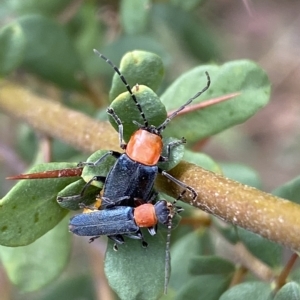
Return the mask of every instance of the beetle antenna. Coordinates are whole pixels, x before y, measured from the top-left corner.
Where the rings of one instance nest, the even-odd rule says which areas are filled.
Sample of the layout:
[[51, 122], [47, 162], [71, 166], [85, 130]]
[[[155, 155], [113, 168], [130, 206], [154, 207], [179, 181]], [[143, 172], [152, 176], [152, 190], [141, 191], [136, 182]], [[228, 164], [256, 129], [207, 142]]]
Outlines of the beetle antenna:
[[136, 106], [137, 107], [144, 122], [144, 126], [147, 127], [148, 127], [148, 120], [147, 120], [140, 104], [137, 100], [136, 96], [133, 93], [130, 87], [125, 78], [118, 68], [112, 62], [112, 61], [105, 57], [105, 56], [95, 49], [93, 49], [94, 53], [96, 54], [112, 67], [116, 73], [117, 73], [124, 84], [127, 90], [130, 94]]
[[183, 105], [180, 107], [165, 120], [161, 125], [157, 127], [157, 130], [161, 133], [165, 128], [170, 121], [181, 111], [195, 99], [197, 98], [203, 93], [210, 87], [210, 83], [211, 83], [210, 77], [208, 72], [205, 72], [207, 79], [207, 85], [199, 92], [198, 92]]
[[167, 289], [170, 276], [170, 249], [171, 237], [172, 223], [173, 215], [170, 215], [167, 227], [166, 247], [165, 266], [165, 275], [164, 290], [164, 294], [167, 294]]

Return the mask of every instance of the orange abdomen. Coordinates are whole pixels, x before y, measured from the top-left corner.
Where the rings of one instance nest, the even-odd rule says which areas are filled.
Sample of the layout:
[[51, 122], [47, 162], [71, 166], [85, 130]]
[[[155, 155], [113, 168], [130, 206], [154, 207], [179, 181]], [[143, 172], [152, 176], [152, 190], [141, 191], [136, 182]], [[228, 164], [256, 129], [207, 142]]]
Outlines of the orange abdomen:
[[153, 204], [148, 203], [139, 206], [135, 208], [134, 213], [135, 223], [136, 221], [137, 226], [142, 227], [151, 227], [157, 224], [157, 220], [154, 207]]

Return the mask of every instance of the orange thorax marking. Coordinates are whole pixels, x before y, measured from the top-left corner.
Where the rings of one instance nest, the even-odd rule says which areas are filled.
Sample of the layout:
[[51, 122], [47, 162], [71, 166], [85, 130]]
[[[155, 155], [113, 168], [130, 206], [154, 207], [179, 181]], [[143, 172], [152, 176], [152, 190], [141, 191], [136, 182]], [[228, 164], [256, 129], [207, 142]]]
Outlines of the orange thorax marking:
[[132, 135], [127, 145], [126, 150], [126, 154], [133, 160], [145, 165], [151, 166], [156, 165], [160, 157], [163, 147], [163, 143], [161, 137], [157, 135], [142, 129], [139, 129]]
[[149, 227], [153, 226], [157, 224], [157, 220], [154, 207], [153, 204], [148, 203], [139, 206], [135, 208], [134, 215], [135, 221], [138, 227]]

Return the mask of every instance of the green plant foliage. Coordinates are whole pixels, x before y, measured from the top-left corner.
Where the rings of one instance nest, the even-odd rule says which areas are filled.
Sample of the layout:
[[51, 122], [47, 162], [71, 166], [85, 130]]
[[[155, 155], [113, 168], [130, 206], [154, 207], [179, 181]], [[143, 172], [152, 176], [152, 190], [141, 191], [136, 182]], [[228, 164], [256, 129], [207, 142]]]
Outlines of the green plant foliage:
[[[172, 253], [172, 271], [171, 282], [170, 284], [172, 288], [178, 290], [175, 299], [193, 299], [199, 295], [205, 299], [218, 299], [228, 287], [234, 272], [234, 265], [220, 258], [213, 256], [201, 256], [208, 251], [212, 254], [212, 249], [208, 240], [207, 233], [197, 233], [188, 234], [182, 238], [173, 246]], [[186, 248], [188, 244], [189, 251], [187, 253]], [[181, 282], [185, 282], [184, 286]], [[180, 248], [185, 247], [185, 250]]]
[[296, 178], [288, 182], [274, 190], [272, 193], [277, 196], [282, 197], [289, 200], [294, 202], [300, 204], [300, 177], [296, 177]]
[[221, 169], [219, 165], [210, 157], [207, 155], [203, 153], [195, 152], [187, 150], [185, 150], [184, 156], [184, 160], [189, 161], [187, 162], [193, 163], [207, 170], [218, 173], [221, 173]]
[[78, 274], [74, 274], [71, 278], [61, 279], [58, 284], [56, 284], [49, 289], [46, 293], [39, 298], [39, 300], [54, 300], [52, 299], [69, 300], [82, 299], [95, 300], [97, 299], [94, 286], [94, 283], [91, 276]]
[[[139, 128], [132, 122], [135, 121], [143, 125], [144, 125], [143, 120], [140, 113], [130, 95], [129, 92], [126, 92], [121, 94], [111, 103], [110, 107], [113, 108], [115, 112], [122, 122], [124, 131], [124, 140], [126, 141], [130, 140], [131, 135]], [[167, 113], [165, 107], [161, 102], [157, 95], [149, 88], [145, 86], [138, 86], [138, 90], [136, 92], [136, 87], [133, 91], [136, 96], [149, 123], [151, 125], [157, 126], [163, 123], [167, 116]], [[110, 115], [109, 120], [113, 127], [118, 131], [118, 126], [113, 118]]]
[[176, 300], [187, 299], [200, 299], [215, 300], [219, 298], [228, 287], [230, 283], [231, 278], [223, 275], [204, 275], [202, 276], [198, 276], [194, 278], [183, 287], [179, 292], [174, 299]]
[[234, 163], [220, 163], [220, 166], [222, 170], [224, 176], [250, 186], [257, 188], [261, 188], [262, 186], [261, 180], [258, 173], [256, 171], [249, 167], [245, 165]]
[[[164, 162], [160, 162], [158, 163], [158, 167], [164, 170], [168, 170], [167, 171], [173, 168], [182, 161], [184, 154], [184, 144], [182, 144], [171, 148], [170, 151], [170, 155], [168, 161]], [[177, 139], [170, 137], [165, 137], [167, 138], [163, 138], [163, 149], [162, 156], [167, 157], [167, 145], [172, 142], [177, 141], [179, 141]]]
[[30, 0], [26, 1], [18, 0], [13, 0], [11, 4], [12, 7], [17, 13], [22, 14], [38, 13], [39, 14], [46, 15], [50, 16], [58, 13], [68, 5], [71, 1], [72, 0], [55, 0], [51, 1], [45, 0]]
[[[18, 152], [26, 161], [31, 162], [35, 159], [36, 152], [38, 148], [38, 142], [39, 140], [37, 135], [32, 128], [25, 124], [20, 124], [17, 129], [17, 146]], [[59, 140], [53, 140], [52, 147], [52, 161], [58, 161], [73, 162], [78, 160], [72, 158], [79, 153], [74, 148]], [[42, 161], [34, 163], [42, 163]], [[30, 145], [30, 147], [27, 146]]]
[[120, 12], [121, 16], [121, 21], [124, 29], [127, 34], [136, 34], [143, 33], [147, 27], [148, 23], [150, 9], [151, 1], [147, 0], [122, 0], [121, 3], [121, 8]]
[[239, 240], [240, 242], [237, 229], [239, 227], [229, 224], [225, 225], [221, 223], [221, 225], [218, 219], [213, 218], [212, 220], [214, 225], [218, 230], [219, 234], [220, 232], [224, 238], [232, 244], [236, 244]]
[[[133, 51], [124, 55], [121, 61], [119, 70], [123, 75], [131, 88], [137, 84], [140, 85], [145, 85], [150, 88], [155, 92], [161, 83], [164, 74], [164, 70], [163, 65], [161, 58], [157, 55], [153, 53], [142, 51]], [[118, 74], [115, 73], [113, 79], [112, 85], [109, 96], [111, 101], [112, 101], [122, 93], [127, 91], [126, 87], [120, 78]]]
[[[123, 35], [112, 43], [101, 48], [101, 52], [104, 54], [109, 54], [109, 58], [116, 63], [122, 59], [124, 53], [130, 52], [141, 51], [136, 49], [142, 49], [143, 51], [147, 51], [152, 53], [158, 55], [164, 62], [170, 60], [170, 56], [169, 55], [164, 48], [162, 44], [157, 41], [157, 39], [151, 35], [144, 33], [145, 34], [133, 35]], [[105, 70], [105, 73], [108, 74], [111, 74], [111, 70], [108, 65], [107, 67], [101, 67], [101, 70]], [[143, 84], [150, 86], [146, 83], [142, 83], [138, 77], [138, 81], [133, 81], [131, 86], [135, 85], [136, 83]], [[148, 72], [153, 72], [153, 69], [144, 69]], [[140, 78], [146, 78], [142, 73]], [[111, 95], [110, 94], [110, 101], [114, 100], [113, 99]], [[110, 81], [111, 75], [110, 75], [108, 81], [108, 82], [112, 82]], [[163, 71], [160, 77], [165, 73]]]
[[196, 231], [190, 232], [174, 243], [171, 250], [171, 269], [172, 269], [170, 281], [170, 288], [176, 291], [180, 290], [183, 282], [186, 284], [195, 278], [195, 276], [191, 274], [189, 268], [190, 260], [200, 255], [204, 255], [206, 253], [213, 253], [213, 248], [212, 248], [208, 234], [203, 230], [198, 230]]
[[232, 276], [235, 270], [235, 266], [230, 262], [217, 256], [211, 256], [208, 255], [204, 256], [199, 256], [191, 259], [189, 263], [189, 267], [191, 274], [196, 275], [211, 275], [215, 274], [220, 275], [225, 275], [227, 274]]
[[7, 273], [9, 278], [21, 291], [26, 292], [33, 291], [39, 289], [55, 279], [64, 269], [68, 261], [71, 248], [71, 236], [67, 229], [68, 218], [64, 218], [57, 226], [28, 246], [18, 247], [13, 248], [1, 246], [0, 249], [0, 255], [1, 261]]
[[[103, 93], [109, 89], [105, 85], [113, 71], [110, 65], [92, 53], [92, 49], [96, 48], [115, 63], [128, 51], [121, 60], [120, 69], [141, 106], [150, 125], [159, 126], [164, 122], [170, 112], [180, 107], [207, 85], [206, 70], [211, 78], [211, 87], [200, 97], [194, 100], [193, 104], [232, 93], [239, 92], [239, 96], [221, 103], [178, 116], [168, 124], [163, 134], [164, 149], [162, 155], [166, 157], [166, 145], [183, 137], [187, 139], [189, 146], [248, 119], [268, 103], [270, 92], [270, 83], [265, 72], [253, 62], [248, 60], [231, 61], [219, 66], [211, 63], [222, 60], [219, 54], [224, 49], [224, 45], [206, 21], [206, 6], [200, 7], [202, 0], [172, 1], [164, 3], [146, 0], [123, 0], [119, 2], [53, 0], [12, 0], [0, 5], [0, 15], [3, 19], [0, 31], [0, 76], [8, 75], [19, 85], [57, 99], [63, 104], [79, 99], [83, 102], [74, 108], [93, 114], [108, 97], [114, 110], [124, 126], [124, 137], [125, 143], [139, 127], [133, 121], [144, 124], [136, 105], [118, 74], [114, 74], [109, 95]], [[282, 269], [281, 262], [283, 248], [257, 235], [231, 225], [226, 226], [214, 218], [208, 218], [194, 208], [178, 201], [177, 205], [183, 207], [186, 211], [173, 219], [172, 228], [176, 227], [181, 220], [187, 222], [180, 225], [172, 234], [171, 264], [172, 268], [167, 295], [162, 296], [165, 279], [167, 226], [158, 226], [158, 233], [151, 237], [146, 230], [142, 230], [149, 247], [144, 249], [141, 242], [127, 237], [117, 252], [113, 250], [113, 242], [109, 239], [105, 260], [105, 272], [109, 283], [120, 299], [169, 299], [241, 300], [300, 299], [299, 280], [296, 273], [291, 275], [292, 281], [284, 285], [275, 295], [271, 282], [253, 281], [253, 275], [246, 276], [243, 283], [231, 287], [235, 270], [234, 263], [218, 257], [223, 243], [217, 243], [220, 235], [231, 243], [242, 243], [260, 261], [264, 262], [272, 270]], [[23, 292], [38, 290], [59, 276], [64, 269], [69, 257], [72, 234], [68, 233], [68, 210], [77, 210], [79, 203], [92, 204], [103, 188], [104, 182], [93, 181], [80, 199], [56, 203], [57, 196], [79, 195], [86, 183], [96, 175], [105, 178], [117, 159], [109, 155], [96, 166], [84, 166], [81, 176], [34, 180], [21, 180], [0, 202], [0, 254], [1, 262], [7, 272], [9, 279]], [[261, 180], [254, 170], [239, 164], [218, 163], [205, 154], [184, 150], [184, 144], [172, 149], [169, 161], [157, 164], [161, 169], [170, 170], [183, 159], [216, 173], [221, 173], [244, 184], [260, 188]], [[72, 280], [59, 280], [58, 287], [43, 296], [41, 291], [34, 299], [97, 299], [90, 279], [72, 274]], [[300, 179], [296, 178], [275, 190], [275, 194], [300, 204]], [[32, 160], [33, 144], [38, 142], [31, 133], [22, 133], [21, 146], [15, 151]], [[70, 160], [76, 152], [54, 141], [51, 156], [53, 160]], [[77, 167], [77, 163], [52, 163], [39, 165], [31, 169], [29, 173]], [[86, 161], [95, 162], [108, 151], [100, 150], [92, 154]], [[199, 65], [182, 75], [168, 87], [166, 85], [189, 65]], [[170, 71], [163, 82], [165, 64]], [[109, 117], [112, 126], [118, 131], [115, 120]], [[39, 91], [38, 83], [46, 79]], [[28, 73], [38, 76], [32, 80]], [[157, 94], [165, 90], [160, 99]], [[231, 251], [231, 244], [225, 251]], [[86, 98], [92, 101], [87, 105]], [[170, 201], [175, 200], [165, 196]]]
[[256, 234], [241, 228], [237, 228], [239, 237], [244, 244], [251, 253], [270, 266], [274, 268], [280, 266], [281, 259], [283, 250], [281, 245], [277, 244], [266, 239]]
[[[192, 10], [191, 12], [186, 11], [193, 0], [184, 1], [172, 0], [174, 2], [176, 1], [179, 6], [171, 5], [168, 3], [157, 3], [153, 5], [151, 17], [151, 27], [154, 28], [154, 32], [157, 39], [161, 41], [162, 46], [166, 47], [169, 54], [169, 60], [173, 51], [172, 47], [176, 47], [175, 53], [179, 48], [186, 56], [193, 56], [202, 61], [208, 62], [213, 61], [218, 61], [220, 54], [220, 48], [217, 41], [217, 37], [215, 32], [212, 32], [205, 22], [194, 14]], [[174, 63], [179, 64], [177, 61], [177, 57], [173, 55]]]
[[[94, 186], [90, 186], [85, 192], [83, 196], [83, 197], [73, 200], [75, 199], [66, 200], [59, 202], [58, 200], [58, 204], [63, 208], [70, 210], [79, 210], [80, 208], [79, 204], [82, 203], [88, 206], [88, 205], [92, 205], [95, 201], [97, 195], [99, 194], [100, 190], [99, 188]], [[68, 185], [62, 190], [58, 193], [57, 197], [64, 197], [68, 196], [79, 195], [82, 191], [86, 183], [83, 179], [80, 179]]]
[[189, 122], [183, 117], [178, 117], [172, 122], [172, 126], [167, 128], [165, 134], [179, 138], [184, 135], [190, 143], [194, 143], [206, 137], [210, 136], [237, 124], [244, 122], [267, 104], [270, 94], [270, 83], [264, 71], [253, 62], [244, 60], [226, 63], [221, 67], [210, 65], [206, 65], [195, 68], [179, 77], [166, 91], [161, 98], [168, 111], [175, 109], [184, 103], [202, 89], [207, 83], [205, 71], [209, 72], [211, 79], [211, 86], [200, 98], [195, 100], [194, 104], [202, 101], [231, 93], [239, 92], [242, 94], [235, 98], [219, 104], [189, 114]]
[[25, 47], [25, 41], [22, 29], [19, 24], [15, 23], [11, 24], [1, 28], [0, 31], [0, 76], [6, 75], [12, 71], [19, 66], [23, 59]]
[[203, 1], [204, 0], [188, 0], [184, 1], [176, 0], [171, 0], [171, 3], [177, 6], [182, 7], [182, 9], [187, 10], [191, 10], [193, 9]]
[[[108, 155], [98, 165], [94, 166], [85, 166], [83, 169], [82, 175], [81, 175], [85, 182], [89, 182], [95, 175], [100, 176], [106, 177], [109, 171], [115, 162], [116, 160], [113, 156], [109, 155]], [[95, 162], [102, 157], [107, 153], [107, 150], [99, 150], [95, 152], [87, 159], [87, 162]], [[92, 184], [100, 189], [102, 189], [104, 183], [102, 182], [97, 181], [93, 181]]]
[[269, 300], [272, 292], [270, 284], [262, 282], [247, 282], [235, 286], [225, 292], [219, 299], [222, 300], [254, 300], [252, 299], [261, 300]]
[[74, 43], [79, 54], [81, 58], [86, 74], [89, 78], [95, 78], [99, 73], [103, 74], [102, 70], [103, 70], [101, 63], [99, 59], [96, 55], [93, 55], [92, 49], [95, 48], [97, 49], [101, 47], [104, 36], [103, 28], [99, 24], [97, 18], [95, 18], [95, 4], [89, 1], [84, 1], [81, 5], [81, 9], [76, 16], [74, 23], [74, 29], [70, 26], [69, 30], [74, 36]]
[[[58, 192], [67, 185], [78, 179], [78, 177], [68, 177], [66, 178], [41, 179], [23, 180], [19, 181], [13, 188], [4, 198], [0, 200], [0, 228], [1, 232], [0, 239], [0, 244], [6, 246], [11, 247], [24, 246], [30, 244], [43, 235], [59, 223], [68, 211], [62, 208], [57, 204], [56, 199]], [[34, 173], [49, 170], [53, 170], [76, 167], [76, 164], [68, 163], [52, 163], [48, 164], [41, 164], [34, 167], [27, 172]]]
[[159, 299], [163, 292], [165, 268], [165, 253], [166, 241], [160, 232], [154, 236], [150, 236], [146, 231], [142, 231], [148, 244], [148, 248], [143, 248], [139, 241], [130, 239], [126, 239], [126, 243], [117, 247], [119, 248], [118, 252], [113, 250], [113, 242], [109, 240], [105, 261], [105, 272], [110, 285], [117, 293], [120, 299], [144, 300]]
[[287, 299], [292, 300], [296, 300], [300, 299], [300, 286], [298, 283], [294, 282], [289, 282], [286, 284], [279, 290], [274, 298], [274, 300], [285, 300]]
[[65, 29], [57, 23], [50, 19], [39, 15], [27, 15], [18, 19], [17, 24], [21, 27], [26, 43], [26, 47], [24, 53], [23, 62], [22, 66], [45, 79], [52, 81], [63, 88], [70, 88], [77, 89], [82, 88], [81, 85], [76, 78], [83, 68], [80, 62], [80, 58], [76, 52], [74, 47]]

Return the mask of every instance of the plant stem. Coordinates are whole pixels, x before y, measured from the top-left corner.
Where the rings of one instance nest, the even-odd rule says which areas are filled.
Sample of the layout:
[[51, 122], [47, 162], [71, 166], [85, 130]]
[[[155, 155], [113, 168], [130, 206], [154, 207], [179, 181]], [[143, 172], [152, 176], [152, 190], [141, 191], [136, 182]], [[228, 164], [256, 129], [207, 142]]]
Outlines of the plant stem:
[[[192, 203], [189, 195], [185, 195], [183, 201], [212, 214], [225, 221], [259, 234], [264, 237], [293, 249], [300, 250], [300, 205], [272, 195], [242, 184], [206, 170], [192, 164], [182, 162], [170, 172], [173, 176], [191, 186], [198, 192], [198, 197]], [[52, 102], [32, 93], [21, 86], [3, 80], [0, 84], [0, 108], [8, 114], [28, 123], [29, 125], [51, 137], [58, 138], [82, 151], [93, 152], [99, 149], [106, 149], [119, 150], [118, 143], [118, 135], [107, 122], [99, 122], [81, 113], [66, 108], [59, 104]], [[156, 188], [176, 198], [180, 192], [177, 185], [171, 183], [165, 178], [158, 176]]]

